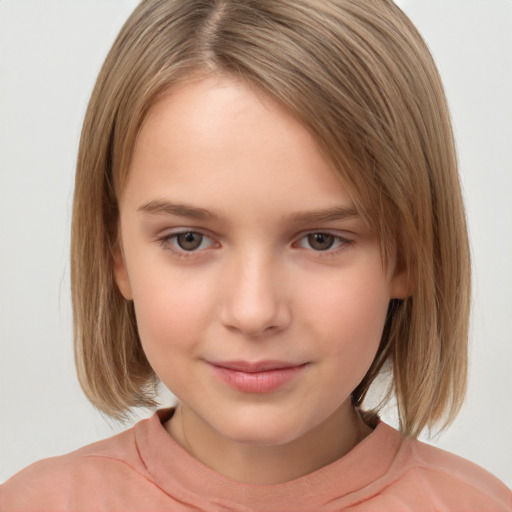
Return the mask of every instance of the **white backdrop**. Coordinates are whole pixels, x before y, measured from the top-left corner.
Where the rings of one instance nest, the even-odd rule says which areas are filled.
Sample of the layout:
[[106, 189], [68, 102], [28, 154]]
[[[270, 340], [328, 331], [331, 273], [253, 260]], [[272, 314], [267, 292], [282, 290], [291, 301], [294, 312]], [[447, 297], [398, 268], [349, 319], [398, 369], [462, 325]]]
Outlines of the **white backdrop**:
[[[86, 402], [79, 388], [73, 366], [68, 266], [68, 246], [74, 165], [82, 118], [97, 72], [120, 26], [137, 2], [133, 0], [0, 0], [0, 482], [36, 459], [64, 453], [127, 427], [109, 424]], [[403, 0], [398, 3], [410, 15], [428, 42], [441, 70], [452, 110], [467, 205], [474, 260], [474, 307], [472, 319], [470, 387], [466, 404], [456, 423], [433, 443], [475, 461], [512, 486], [512, 443], [510, 436], [512, 421], [512, 130], [512, 4], [511, 0]]]

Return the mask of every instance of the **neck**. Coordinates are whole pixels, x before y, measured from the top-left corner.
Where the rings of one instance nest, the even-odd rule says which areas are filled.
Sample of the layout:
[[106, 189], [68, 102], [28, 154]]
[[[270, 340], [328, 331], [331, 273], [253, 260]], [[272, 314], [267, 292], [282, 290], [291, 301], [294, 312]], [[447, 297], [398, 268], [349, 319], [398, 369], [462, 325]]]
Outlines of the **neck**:
[[349, 402], [342, 405], [327, 419], [299, 438], [281, 445], [246, 444], [223, 438], [215, 433], [187, 408], [179, 405], [173, 417], [166, 423], [166, 428], [173, 439], [200, 462], [223, 476], [242, 483], [258, 485], [267, 485], [283, 483], [308, 474], [337, 460], [346, 454], [373, 430], [364, 423], [358, 413]]

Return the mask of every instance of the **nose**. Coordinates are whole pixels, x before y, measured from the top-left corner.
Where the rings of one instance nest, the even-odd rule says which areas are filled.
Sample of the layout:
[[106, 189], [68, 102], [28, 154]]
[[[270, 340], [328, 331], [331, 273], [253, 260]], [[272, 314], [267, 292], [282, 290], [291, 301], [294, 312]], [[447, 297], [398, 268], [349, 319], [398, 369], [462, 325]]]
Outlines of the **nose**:
[[231, 262], [226, 274], [227, 278], [223, 284], [223, 293], [220, 308], [220, 319], [224, 326], [230, 330], [238, 331], [246, 336], [255, 337], [278, 333], [286, 329], [291, 322], [291, 313], [287, 297], [283, 268], [270, 257], [252, 252], [252, 254], [240, 254], [236, 260]]

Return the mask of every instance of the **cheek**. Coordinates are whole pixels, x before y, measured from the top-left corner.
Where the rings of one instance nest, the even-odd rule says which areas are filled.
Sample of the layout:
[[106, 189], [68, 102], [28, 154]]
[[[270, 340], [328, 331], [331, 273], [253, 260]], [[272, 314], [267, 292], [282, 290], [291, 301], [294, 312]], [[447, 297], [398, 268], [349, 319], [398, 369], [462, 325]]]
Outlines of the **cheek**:
[[[139, 333], [143, 347], [150, 362], [171, 353], [177, 354], [182, 349], [193, 350], [200, 337], [200, 333], [205, 329], [212, 303], [211, 292], [207, 287], [178, 275], [152, 275], [148, 272], [143, 276], [139, 276], [133, 287], [133, 297]], [[166, 358], [168, 363], [174, 358]]]
[[310, 328], [317, 332], [317, 339], [324, 340], [324, 349], [340, 362], [348, 369], [351, 365], [368, 367], [373, 360], [380, 342], [386, 318], [389, 301], [389, 293], [387, 281], [381, 276], [368, 274], [366, 278], [348, 279], [333, 280], [322, 290], [313, 286], [309, 287], [308, 301], [305, 308], [309, 310]]

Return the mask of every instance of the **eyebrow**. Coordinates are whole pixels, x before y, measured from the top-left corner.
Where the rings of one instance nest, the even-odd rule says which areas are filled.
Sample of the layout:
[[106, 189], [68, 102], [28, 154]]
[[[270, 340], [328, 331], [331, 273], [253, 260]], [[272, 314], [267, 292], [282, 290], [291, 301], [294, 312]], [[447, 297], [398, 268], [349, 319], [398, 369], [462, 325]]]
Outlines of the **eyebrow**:
[[183, 204], [160, 200], [154, 200], [144, 204], [137, 210], [152, 215], [172, 215], [202, 220], [211, 219], [216, 219], [220, 217], [220, 215], [214, 212], [201, 208]]
[[343, 220], [349, 218], [359, 217], [359, 213], [353, 205], [349, 207], [333, 207], [317, 211], [312, 211], [302, 212], [291, 215], [290, 220], [299, 223], [329, 222]]
[[[216, 220], [222, 217], [219, 213], [209, 210], [189, 205], [162, 200], [153, 200], [138, 207], [138, 211], [152, 215], [171, 215], [201, 220]], [[337, 221], [352, 218], [359, 217], [359, 213], [353, 205], [346, 207], [333, 207], [315, 211], [308, 211], [295, 213], [289, 216], [288, 220], [293, 223], [304, 223], [327, 222]]]

